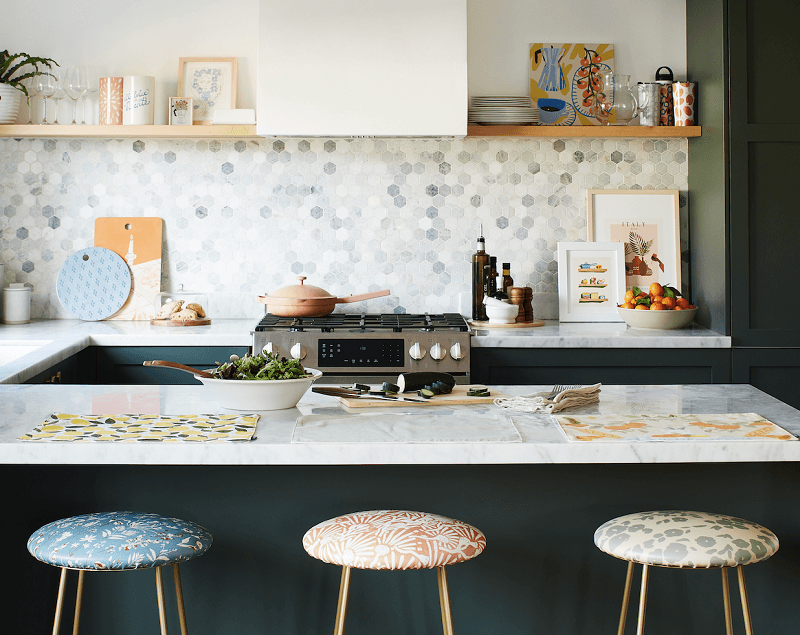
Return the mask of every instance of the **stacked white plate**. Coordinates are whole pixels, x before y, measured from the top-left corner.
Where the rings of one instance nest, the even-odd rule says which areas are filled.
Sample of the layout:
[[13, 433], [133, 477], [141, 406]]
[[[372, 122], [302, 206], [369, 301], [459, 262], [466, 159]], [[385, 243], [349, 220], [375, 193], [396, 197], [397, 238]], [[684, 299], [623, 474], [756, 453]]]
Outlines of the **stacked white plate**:
[[468, 116], [468, 124], [493, 125], [526, 125], [538, 123], [538, 108], [533, 107], [529, 96], [481, 96], [472, 98]]

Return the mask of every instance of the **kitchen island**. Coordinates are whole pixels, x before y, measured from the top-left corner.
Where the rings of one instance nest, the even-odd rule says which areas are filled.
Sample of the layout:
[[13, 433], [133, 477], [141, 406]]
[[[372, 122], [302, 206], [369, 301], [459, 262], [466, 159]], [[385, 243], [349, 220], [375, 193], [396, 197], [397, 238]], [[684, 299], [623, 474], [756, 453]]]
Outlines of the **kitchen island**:
[[[511, 414], [522, 442], [481, 444], [441, 443], [291, 443], [293, 423], [300, 414], [360, 416], [342, 409], [334, 398], [307, 393], [296, 409], [262, 414], [254, 442], [229, 444], [57, 443], [15, 441], [53, 411], [90, 414], [115, 403], [129, 412], [202, 413], [220, 412], [198, 386], [28, 386], [1, 386], [0, 448], [6, 507], [2, 533], [18, 583], [6, 598], [11, 632], [48, 632], [56, 591], [58, 573], [24, 553], [25, 539], [37, 527], [56, 518], [92, 511], [127, 509], [152, 511], [196, 521], [211, 530], [216, 542], [208, 554], [181, 567], [190, 633], [328, 633], [332, 627], [340, 571], [306, 556], [299, 541], [307, 528], [333, 515], [361, 509], [400, 508], [433, 511], [470, 522], [487, 534], [488, 548], [478, 559], [450, 569], [455, 629], [465, 633], [541, 633], [593, 635], [615, 631], [626, 567], [593, 547], [593, 529], [614, 516], [643, 509], [682, 508], [730, 513], [763, 523], [779, 536], [782, 548], [774, 558], [746, 570], [756, 633], [792, 633], [798, 620], [796, 572], [800, 566], [800, 497], [797, 493], [799, 442], [567, 443], [548, 417]], [[435, 576], [430, 572], [356, 572], [353, 578], [347, 633], [436, 633], [440, 627]], [[756, 412], [796, 434], [800, 433], [800, 412], [751, 387], [740, 385], [603, 387], [600, 404], [579, 411], [607, 413]], [[652, 573], [647, 633], [706, 634], [712, 624], [724, 625], [718, 573], [659, 570]], [[115, 576], [98, 573], [87, 578], [82, 633], [150, 633], [157, 623], [152, 572], [140, 571]], [[492, 405], [448, 408], [454, 422], [496, 408]], [[502, 385], [493, 389], [512, 395], [525, 395], [547, 387]]]

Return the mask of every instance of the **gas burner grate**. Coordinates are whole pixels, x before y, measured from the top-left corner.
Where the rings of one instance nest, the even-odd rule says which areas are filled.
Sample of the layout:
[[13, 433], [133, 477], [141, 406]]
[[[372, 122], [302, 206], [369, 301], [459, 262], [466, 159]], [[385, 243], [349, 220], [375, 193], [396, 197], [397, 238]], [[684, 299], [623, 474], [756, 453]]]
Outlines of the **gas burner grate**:
[[406, 330], [438, 331], [447, 330], [468, 331], [469, 328], [463, 316], [457, 313], [429, 314], [397, 314], [335, 313], [321, 317], [299, 318], [289, 318], [266, 314], [255, 328], [255, 331], [286, 330], [300, 332], [307, 331], [334, 332], [338, 329], [343, 330], [390, 330], [397, 333]]

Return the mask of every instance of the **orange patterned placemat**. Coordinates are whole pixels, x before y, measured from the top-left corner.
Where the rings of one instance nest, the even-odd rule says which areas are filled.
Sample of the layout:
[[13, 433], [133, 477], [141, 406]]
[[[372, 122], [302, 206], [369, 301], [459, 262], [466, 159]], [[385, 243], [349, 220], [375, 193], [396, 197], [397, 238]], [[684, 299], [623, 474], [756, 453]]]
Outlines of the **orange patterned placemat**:
[[744, 441], [748, 440], [771, 441], [796, 441], [797, 437], [786, 430], [755, 413], [736, 413], [732, 414], [683, 414], [595, 415], [555, 416], [558, 425], [569, 441], [583, 442], [590, 441], [614, 442], [651, 441], [721, 441]]

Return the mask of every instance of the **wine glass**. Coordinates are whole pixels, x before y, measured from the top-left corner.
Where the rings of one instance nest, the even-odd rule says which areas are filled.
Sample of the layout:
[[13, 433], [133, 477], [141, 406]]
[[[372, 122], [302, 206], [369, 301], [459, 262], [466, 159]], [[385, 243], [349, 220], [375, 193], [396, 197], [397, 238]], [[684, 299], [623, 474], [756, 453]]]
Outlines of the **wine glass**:
[[87, 122], [86, 112], [87, 104], [86, 105], [87, 97], [91, 100], [92, 96], [99, 93], [99, 74], [96, 66], [87, 66], [87, 82], [88, 88], [85, 94], [81, 99], [83, 106], [82, 113], [83, 111], [82, 124], [86, 124]]
[[56, 90], [52, 96], [56, 103], [55, 110], [54, 124], [59, 124], [58, 119], [58, 114], [60, 101], [68, 96], [64, 87], [66, 72], [63, 70], [53, 72], [56, 76]]
[[88, 68], [85, 66], [70, 66], [66, 71], [64, 87], [68, 96], [73, 100], [73, 119], [72, 124], [77, 124], [76, 118], [77, 102], [79, 98], [83, 97], [88, 89]]
[[29, 116], [29, 120], [26, 125], [33, 125], [33, 100], [38, 94], [36, 87], [36, 78], [34, 75], [23, 80], [23, 84], [27, 91], [27, 103]]
[[35, 77], [34, 88], [39, 95], [43, 98], [43, 116], [41, 124], [51, 124], [47, 120], [47, 102], [48, 98], [54, 95], [56, 91], [56, 79], [49, 73], [44, 73]]

